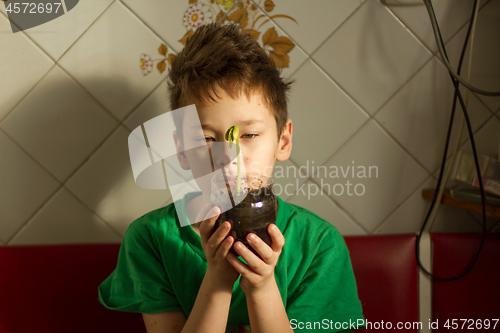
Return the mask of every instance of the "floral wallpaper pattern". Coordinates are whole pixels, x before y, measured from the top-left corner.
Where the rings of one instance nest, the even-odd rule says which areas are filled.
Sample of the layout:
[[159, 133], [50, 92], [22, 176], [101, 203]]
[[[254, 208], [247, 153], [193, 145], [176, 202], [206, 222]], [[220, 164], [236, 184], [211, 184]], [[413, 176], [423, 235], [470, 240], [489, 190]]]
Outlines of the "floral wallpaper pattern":
[[[290, 59], [288, 53], [296, 46], [287, 36], [279, 36], [274, 27], [269, 28], [264, 32], [260, 30], [263, 25], [272, 19], [289, 19], [298, 24], [296, 20], [287, 15], [281, 14], [270, 14], [276, 6], [272, 0], [258, 0], [257, 7], [251, 0], [242, 0], [235, 6], [236, 0], [188, 0], [188, 4], [182, 20], [182, 24], [186, 29], [185, 35], [180, 38], [179, 42], [185, 45], [187, 40], [200, 26], [216, 22], [225, 24], [233, 22], [239, 24], [241, 30], [245, 33], [250, 34], [252, 38], [259, 42], [266, 52], [274, 61], [277, 68], [284, 68], [289, 67]], [[140, 61], [140, 65], [143, 75], [148, 75], [153, 69], [154, 63], [158, 61], [156, 68], [161, 74], [167, 69], [167, 63], [171, 65], [176, 56], [169, 52], [168, 48], [165, 44], [161, 44], [158, 51], [162, 58], [152, 60], [150, 55], [145, 53], [141, 54]], [[263, 8], [266, 14], [262, 14], [258, 7]]]

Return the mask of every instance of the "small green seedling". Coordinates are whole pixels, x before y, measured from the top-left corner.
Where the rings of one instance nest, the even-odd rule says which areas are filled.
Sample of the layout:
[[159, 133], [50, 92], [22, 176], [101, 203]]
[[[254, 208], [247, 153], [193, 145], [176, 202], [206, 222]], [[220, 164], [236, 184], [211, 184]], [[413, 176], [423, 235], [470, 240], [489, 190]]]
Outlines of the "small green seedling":
[[229, 148], [231, 149], [233, 141], [235, 141], [237, 146], [236, 145], [237, 163], [237, 193], [241, 192], [240, 191], [240, 166], [239, 145], [239, 130], [238, 126], [234, 125], [230, 127], [229, 128], [225, 134], [225, 138], [228, 142]]

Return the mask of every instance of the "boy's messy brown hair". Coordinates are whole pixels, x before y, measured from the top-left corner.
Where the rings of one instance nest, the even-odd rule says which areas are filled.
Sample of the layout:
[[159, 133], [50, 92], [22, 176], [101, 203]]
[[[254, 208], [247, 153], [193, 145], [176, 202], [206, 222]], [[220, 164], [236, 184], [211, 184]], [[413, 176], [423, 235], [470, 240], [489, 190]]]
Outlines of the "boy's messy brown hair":
[[[288, 117], [287, 104], [288, 99], [287, 94], [294, 80], [286, 81], [282, 79], [281, 73], [276, 67], [272, 59], [268, 56], [263, 48], [248, 34], [241, 32], [238, 24], [231, 23], [225, 24], [212, 23], [198, 28], [194, 34], [188, 38], [185, 46], [172, 63], [168, 76], [168, 89], [170, 96], [171, 111], [188, 105], [190, 99], [195, 99], [205, 105], [210, 99], [215, 102], [214, 95], [220, 98], [217, 92], [218, 87], [223, 89], [235, 100], [244, 93], [249, 101], [252, 93], [261, 92], [263, 96], [266, 107], [272, 111], [276, 120], [279, 139]], [[174, 120], [178, 136], [182, 143], [182, 119], [174, 116]]]

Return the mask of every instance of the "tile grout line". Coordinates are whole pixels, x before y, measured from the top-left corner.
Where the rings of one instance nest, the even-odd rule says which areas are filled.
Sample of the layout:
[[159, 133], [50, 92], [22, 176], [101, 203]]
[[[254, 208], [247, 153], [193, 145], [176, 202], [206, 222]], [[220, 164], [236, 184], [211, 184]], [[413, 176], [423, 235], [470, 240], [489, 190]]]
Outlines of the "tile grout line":
[[323, 74], [334, 84], [338, 87], [341, 92], [348, 97], [352, 103], [365, 113], [369, 118], [371, 118], [371, 114], [354, 99], [354, 97], [349, 93], [347, 91], [343, 86], [324, 70], [315, 59], [311, 56], [309, 59], [314, 65], [318, 67]]
[[[21, 99], [1, 120], [0, 118], [0, 125], [4, 120], [26, 97], [32, 91], [34, 87], [38, 85], [38, 84], [53, 68], [55, 64], [57, 64], [58, 60], [56, 60], [50, 55], [37, 43], [27, 34], [26, 34], [23, 29], [22, 33], [33, 43], [37, 46], [39, 50], [46, 54], [54, 63], [52, 66], [30, 90]], [[7, 17], [6, 17], [12, 24], [16, 24], [15, 23], [11, 22], [9, 18]], [[73, 44], [67, 49], [71, 48], [71, 47], [74, 43]], [[68, 51], [66, 50], [63, 55]], [[62, 56], [58, 58], [60, 59]]]
[[[81, 84], [78, 80], [77, 80], [59, 64], [55, 64], [52, 68], [55, 66], [57, 66], [65, 73], [93, 99], [97, 102], [96, 103], [102, 107], [104, 111], [108, 113], [113, 118], [117, 121], [117, 126], [110, 131], [109, 135], [105, 137], [101, 143], [96, 146], [96, 147], [70, 175], [66, 177], [65, 181], [61, 181], [47, 169], [43, 166], [30, 154], [23, 148], [22, 149], [27, 155], [35, 161], [45, 171], [50, 175], [56, 179], [61, 185], [51, 196], [47, 198], [43, 205], [38, 208], [21, 226], [21, 228], [7, 241], [10, 242], [15, 235], [21, 230], [23, 226], [27, 224], [33, 217], [57, 192], [60, 188], [64, 186], [67, 190], [71, 192], [65, 185], [69, 179], [81, 169], [86, 163], [108, 140], [121, 126], [128, 130], [128, 128], [112, 113], [94, 96], [84, 87]], [[19, 143], [9, 136], [8, 137], [20, 147], [21, 147]], [[90, 211], [98, 216], [105, 221], [104, 219], [91, 209]], [[4, 130], [2, 131], [6, 134]], [[109, 225], [107, 221], [105, 222]], [[48, 71], [45, 75], [47, 75]]]
[[290, 74], [287, 78], [288, 79], [292, 79], [302, 67], [304, 67], [306, 63], [312, 59], [308, 56], [307, 56], [305, 60], [291, 73]]
[[326, 198], [330, 200], [336, 205], [338, 209], [348, 216], [353, 222], [356, 225], [363, 231], [368, 235], [371, 233], [359, 222], [341, 205], [335, 199], [330, 196], [332, 195], [325, 194], [321, 187], [313, 178], [309, 177], [308, 177], [307, 181], [308, 180], [315, 184], [320, 190], [323, 196], [323, 194], [324, 194]]
[[351, 135], [347, 137], [341, 145], [328, 157], [324, 163], [328, 162], [331, 159], [342, 149], [346, 146], [351, 139], [361, 131], [363, 127], [367, 126], [371, 119], [369, 118], [367, 118], [359, 127], [358, 129], [354, 131]]
[[[130, 133], [126, 127], [123, 124], [119, 123], [116, 128], [113, 129], [102, 141], [87, 157], [64, 181], [62, 184], [68, 192], [72, 193], [83, 205], [89, 209], [89, 211], [93, 213], [103, 220], [107, 225], [118, 233], [107, 221], [96, 212], [85, 204], [70, 188], [66, 186], [67, 182], [72, 179], [73, 176], [79, 172], [81, 168], [87, 164], [104, 145], [108, 142], [110, 138], [114, 135], [122, 128], [126, 130], [130, 135]], [[122, 236], [119, 237], [122, 238]]]
[[60, 55], [56, 62], [58, 63], [74, 45], [80, 40], [95, 23], [99, 19], [100, 19], [103, 14], [107, 11], [116, 0], [114, 0], [110, 2], [110, 3], [96, 18], [84, 31], [80, 34], [68, 48]]
[[310, 57], [308, 53], [292, 38], [290, 34], [289, 34], [273, 19], [271, 19], [271, 18], [265, 10], [256, 3], [255, 4], [255, 0], [251, 0], [254, 5], [272, 22], [272, 24], [276, 25], [288, 39], [290, 39], [297, 48], [306, 55], [306, 59]]
[[[391, 100], [392, 100], [397, 93], [427, 65], [427, 63], [431, 61], [433, 57], [433, 53], [423, 44], [422, 44], [418, 38], [416, 38], [423, 46], [427, 50], [430, 55], [429, 59], [406, 80], [373, 114], [371, 114], [358, 104], [352, 96], [339, 84], [314, 60], [313, 55], [343, 24], [362, 7], [360, 5], [335, 31], [326, 38], [324, 42], [319, 45], [313, 52], [310, 56], [312, 62], [332, 81], [336, 84], [343, 93], [347, 96], [362, 110], [369, 116], [369, 119], [375, 120], [380, 127], [387, 133], [388, 133], [387, 129], [383, 126], [375, 119], [375, 115]], [[366, 120], [353, 134], [326, 160], [328, 160], [332, 158], [353, 136], [359, 132], [366, 122]], [[389, 136], [395, 141], [398, 146], [402, 147], [404, 151], [412, 157], [418, 164], [422, 166], [420, 162], [409, 152], [391, 135]], [[403, 26], [406, 27], [394, 14], [390, 11]], [[424, 168], [425, 171], [429, 172], [425, 167]]]
[[409, 84], [411, 80], [412, 80], [433, 60], [434, 57], [431, 53], [431, 55], [427, 61], [419, 68], [403, 83], [401, 85], [393, 94], [389, 96], [387, 100], [383, 103], [381, 105], [378, 109], [376, 109], [372, 115], [374, 119], [378, 113], [398, 94], [401, 90]]
[[178, 52], [172, 47], [170, 43], [169, 43], [165, 40], [151, 27], [135, 12], [121, 0], [115, 0], [115, 1], [120, 3], [136, 18], [149, 30], [164, 43], [171, 51], [172, 49], [177, 56]]
[[23, 228], [37, 213], [41, 208], [45, 206], [48, 201], [50, 201], [53, 196], [63, 187], [63, 183], [54, 175], [47, 169], [36, 159], [27, 151], [19, 143], [0, 127], [0, 131], [10, 139], [17, 147], [19, 149], [25, 154], [39, 167], [51, 177], [58, 185], [54, 192], [49, 195], [46, 199], [24, 222], [20, 224], [20, 226], [7, 240], [5, 244], [9, 244], [10, 242]]
[[12, 141], [17, 147], [19, 149], [25, 154], [43, 170], [57, 182], [61, 184], [62, 184], [60, 180], [48, 170], [36, 159], [27, 151], [25, 150], [23, 146], [22, 146], [8, 134], [5, 130], [0, 127], [0, 131]]
[[[468, 26], [469, 23], [471, 19], [470, 18], [461, 26], [460, 26], [458, 30], [445, 42], [444, 43], [446, 48], [446, 44], [447, 44], [461, 32], [461, 30]], [[440, 54], [438, 49], [435, 53], [436, 58], [444, 65], [444, 62]], [[481, 4], [478, 12], [478, 17], [479, 19], [479, 15], [484, 7], [489, 1], [490, 0], [487, 0], [487, 1]], [[471, 91], [469, 92], [472, 93], [473, 93], [478, 97], [476, 93]], [[463, 48], [463, 41], [461, 44]], [[489, 106], [488, 109], [490, 109]], [[469, 44], [468, 47], [470, 46]], [[464, 59], [465, 61], [465, 56]]]
[[[434, 52], [428, 47], [425, 44], [414, 32], [414, 31], [407, 26], [388, 6], [383, 5], [394, 17], [398, 21], [399, 21], [412, 36], [432, 55], [430, 59], [414, 74], [399, 88], [397, 92], [390, 97], [380, 108], [375, 111], [373, 115], [374, 115], [380, 111], [394, 96], [404, 86], [419, 72], [420, 72], [425, 65], [434, 57], [443, 65], [444, 65], [443, 61], [440, 56], [439, 51]], [[471, 19], [468, 19], [464, 24], [457, 29], [455, 33], [450, 36], [444, 43], [445, 44], [449, 43], [463, 28], [467, 26]], [[480, 7], [484, 7], [489, 0]], [[490, 111], [492, 110], [488, 107], [487, 107]]]
[[410, 157], [416, 161], [418, 165], [419, 165], [428, 173], [430, 173], [429, 170], [420, 163], [417, 158], [412, 155], [403, 145], [399, 143], [399, 141], [394, 138], [392, 134], [388, 132], [388, 131], [377, 119], [373, 117], [370, 117], [364, 121], [357, 130], [352, 133], [337, 150], [336, 150], [328, 157], [326, 161], [330, 160], [332, 158], [359, 132], [360, 132], [363, 127], [365, 126], [372, 120], [381, 128], [383, 133], [387, 134], [394, 142], [398, 146], [404, 150]]
[[390, 137], [394, 142], [398, 146], [416, 162], [423, 170], [429, 174], [430, 174], [430, 171], [415, 157], [400, 143], [399, 142], [394, 136], [383, 127], [377, 119], [373, 118], [372, 120], [381, 128], [384, 133]]
[[[35, 211], [18, 229], [9, 239], [7, 242], [8, 244], [18, 234], [20, 233], [25, 226], [29, 224], [29, 223], [38, 212], [45, 207], [50, 200], [64, 187], [67, 191], [71, 193], [76, 197], [77, 197], [69, 188], [65, 186], [66, 184], [83, 165], [85, 165], [113, 134], [121, 127], [121, 124], [117, 124], [119, 125], [114, 129], [111, 132], [87, 157], [70, 175], [66, 177], [65, 181], [60, 181], [54, 176], [44, 167], [40, 165], [38, 161], [35, 160], [41, 167], [53, 177], [54, 177], [59, 184], [59, 186]], [[109, 226], [114, 230], [108, 222], [100, 216], [94, 210], [89, 208], [85, 203], [78, 198], [78, 202], [79, 201], [93, 213], [103, 220]], [[33, 159], [34, 159], [31, 155], [27, 154]]]
[[397, 89], [397, 91], [387, 99], [387, 101], [382, 104], [379, 109], [376, 110], [371, 118], [372, 119], [377, 122], [377, 123], [397, 144], [399, 146], [416, 161], [419, 165], [423, 167], [425, 171], [430, 172], [424, 165], [420, 163], [420, 161], [397, 140], [390, 132], [376, 117], [377, 114], [396, 96], [417, 74], [421, 72], [426, 65], [431, 62], [434, 56], [431, 56], [428, 61], [423, 64], [401, 87]]
[[[55, 65], [59, 65], [59, 67], [62, 68], [59, 64], [59, 61], [87, 31], [102, 15], [111, 5], [115, 0], [114, 0], [110, 4], [85, 30], [68, 48], [57, 60], [52, 57], [48, 52], [31, 38], [23, 29], [22, 33], [41, 51], [46, 55], [54, 62], [51, 68], [50, 67], [47, 71], [40, 79], [19, 101], [1, 120], [0, 118], [0, 125], [4, 121], [13, 110], [20, 104], [43, 79], [54, 67]], [[10, 20], [7, 16], [7, 18], [10, 23]]]
[[312, 51], [309, 56], [312, 58], [315, 53], [335, 34], [341, 27], [345, 25], [347, 21], [348, 21], [365, 5], [366, 1], [365, 2], [360, 4], [351, 14], [347, 16], [341, 24], [335, 29]]
[[[376, 118], [376, 114], [396, 96], [400, 91], [404, 87], [420, 72], [421, 72], [426, 65], [432, 60], [434, 56], [431, 56], [410, 78], [397, 89], [395, 93], [390, 96], [369, 118], [376, 121], [379, 126], [383, 128], [386, 133], [389, 134], [392, 139], [401, 147], [414, 159], [423, 167], [423, 165], [419, 162], [417, 158], [415, 157], [401, 144], [392, 135]], [[491, 119], [491, 116], [483, 125]], [[427, 168], [423, 168], [428, 172]], [[477, 132], [480, 128], [475, 131]], [[329, 159], [334, 156], [332, 155]], [[487, 109], [491, 111], [488, 107]], [[481, 100], [480, 98], [477, 99]]]
[[326, 76], [328, 80], [332, 83], [357, 107], [369, 118], [373, 117], [372, 116], [368, 111], [357, 102], [351, 94], [349, 94], [345, 88], [343, 88], [341, 84], [337, 81], [330, 75], [328, 74], [326, 70], [321, 67], [316, 61], [316, 60], [311, 57], [310, 56], [310, 61], [315, 65], [320, 72]]
[[[365, 124], [372, 118], [370, 114], [360, 105], [357, 102], [340, 84], [336, 81], [310, 56], [300, 67], [304, 66], [308, 59], [310, 61], [320, 70], [320, 72], [326, 76], [328, 80], [338, 88], [353, 104], [360, 109], [362, 113], [364, 113], [367, 118], [359, 127], [359, 128], [352, 133], [339, 147], [339, 148], [332, 153], [327, 159], [328, 160], [334, 156], [354, 135], [358, 133]], [[299, 69], [299, 67], [293, 74], [295, 75]]]
[[[381, 4], [401, 23], [399, 24], [403, 25], [408, 32], [425, 48], [433, 55], [437, 57], [441, 61], [442, 61], [439, 56], [439, 51], [438, 49], [434, 52], [425, 44], [423, 40], [419, 38], [415, 32], [409, 27], [389, 8], [390, 6], [385, 5]], [[468, 18], [466, 22], [459, 27], [446, 41], [444, 39], [443, 42], [445, 45], [451, 41], [461, 30], [469, 24], [470, 20], [470, 18]], [[481, 11], [484, 6], [489, 2], [489, 0], [485, 0], [487, 1], [481, 4], [480, 3], [480, 7], [479, 11]], [[430, 19], [427, 14], [427, 19], [431, 20]], [[433, 46], [435, 42], [434, 40], [433, 44]], [[433, 40], [435, 39], [434, 37]]]
[[59, 185], [55, 191], [49, 196], [47, 198], [24, 222], [20, 224], [20, 225], [14, 233], [7, 239], [6, 244], [9, 245], [14, 238], [24, 230], [25, 230], [30, 221], [35, 217], [42, 208], [46, 206], [51, 199], [62, 189], [63, 185], [59, 182]]
[[[406, 80], [378, 109], [372, 115], [357, 103], [355, 99], [335, 80], [316, 62], [312, 56], [348, 19], [358, 11], [361, 6], [359, 6], [349, 17], [344, 20], [345, 21], [327, 37], [324, 42], [319, 45], [310, 55], [308, 60], [312, 61], [321, 71], [325, 75], [357, 106], [367, 115], [369, 119], [374, 119], [375, 114], [393, 98], [415, 75], [423, 69], [428, 62], [432, 60], [432, 52], [429, 51], [430, 55], [429, 59]], [[338, 149], [334, 152], [330, 156], [327, 160], [331, 159], [352, 137], [359, 132], [366, 122], [366, 120]], [[416, 160], [417, 159], [405, 149], [404, 149], [412, 158]], [[377, 121], [378, 125], [383, 128], [386, 133], [388, 131]], [[397, 144], [402, 147], [399, 142], [395, 140]], [[297, 69], [294, 74], [299, 70]], [[424, 170], [428, 171], [425, 167]], [[391, 138], [393, 138], [391, 134]]]
[[388, 6], [380, 3], [381, 6], [385, 8], [385, 10], [387, 10], [404, 28], [414, 39], [432, 55], [436, 54], [417, 36], [415, 32], [402, 21]]
[[[62, 183], [64, 185], [94, 156], [100, 148], [102, 148], [113, 135], [122, 127], [124, 127], [123, 124], [119, 123], [116, 127], [111, 130], [110, 132], [96, 147], [83, 161], [72, 173], [70, 173]], [[125, 128], [124, 129], [128, 131], [128, 130], [129, 129]]]
[[[491, 121], [491, 119], [495, 118], [495, 116], [494, 114], [490, 114], [482, 124], [478, 125], [478, 128], [475, 130], [472, 128], [473, 135], [474, 139], [477, 133], [481, 130], [487, 125], [487, 123]], [[467, 124], [464, 128], [464, 132], [466, 136], [465, 142], [461, 143], [460, 142], [460, 147], [462, 147], [470, 143], [470, 139], [467, 127]], [[473, 128], [472, 121], [471, 122], [471, 128], [472, 126]], [[463, 113], [460, 113], [460, 115], [463, 115]]]
[[[0, 125], [4, 121], [9, 114], [22, 102], [48, 73], [53, 69], [55, 65], [59, 65], [60, 69], [63, 67], [58, 64], [59, 61], [86, 32], [102, 15], [111, 5], [115, 0], [113, 0], [110, 4], [89, 26], [68, 48], [57, 60], [52, 57], [48, 52], [37, 43], [22, 29], [22, 33], [41, 51], [50, 58], [53, 62], [52, 66], [41, 78], [21, 99], [1, 120], [0, 118]], [[8, 21], [10, 22], [10, 20], [7, 16]], [[11, 22], [14, 24], [16, 23]]]
[[[419, 160], [415, 157], [408, 151], [404, 147], [398, 140], [394, 137], [390, 133], [376, 118], [376, 114], [380, 112], [383, 108], [386, 105], [394, 98], [396, 94], [414, 78], [418, 73], [422, 71], [425, 66], [432, 60], [434, 56], [432, 56], [428, 61], [411, 76], [409, 80], [402, 85], [382, 106], [374, 113], [372, 118], [377, 121], [377, 122], [384, 130], [386, 132], [396, 141], [398, 145], [402, 147], [405, 151], [417, 161]], [[491, 119], [491, 115], [486, 121], [473, 132], [475, 134]], [[479, 97], [478, 99], [486, 106], [487, 110], [491, 111], [484, 103]], [[425, 170], [429, 172], [425, 166], [424, 168]]]
[[227, 10], [225, 14], [224, 13], [223, 17], [218, 21], [215, 22], [218, 23], [222, 24], [221, 21], [222, 23], [227, 16], [228, 18], [228, 14], [234, 10], [239, 4], [242, 0], [238, 0], [233, 6], [233, 7], [230, 8], [232, 9]]
[[[118, 129], [122, 126], [126, 129], [129, 130], [122, 121], [121, 121], [104, 106], [100, 102], [97, 98], [96, 98], [82, 86], [80, 82], [74, 78], [62, 67], [58, 64], [54, 64], [52, 68], [56, 65], [81, 87], [84, 91], [88, 93], [90, 97], [94, 99], [101, 107], [117, 121], [117, 126], [113, 129], [110, 132], [103, 140], [83, 161], [80, 165], [76, 167], [74, 171], [68, 175], [64, 181], [60, 181], [51, 171], [47, 169], [37, 160], [21, 146], [18, 142], [8, 135], [4, 130], [0, 128], [17, 146], [34, 161], [45, 171], [60, 183], [61, 185], [60, 187], [64, 186], [71, 177], [78, 172], [95, 153], [99, 150]], [[48, 201], [57, 191], [57, 190], [46, 200]], [[35, 211], [35, 215], [41, 208], [41, 207]], [[154, 91], [158, 86], [151, 90]], [[91, 210], [93, 213], [98, 214], [92, 210]], [[23, 225], [27, 223], [27, 220]], [[31, 216], [28, 220], [32, 218]]]
[[[459, 34], [462, 29], [468, 25], [471, 19], [470, 16], [469, 17], [466, 22], [459, 27], [456, 32], [452, 34], [450, 38], [446, 41], [444, 41], [445, 47], [453, 38]], [[487, 1], [482, 0], [484, 1], [480, 3], [480, 7], [478, 11], [478, 17], [485, 5], [489, 3], [491, 1], [489, 0], [485, 0]], [[438, 59], [442, 62], [438, 48], [434, 54], [434, 55], [438, 57]], [[462, 45], [463, 47], [463, 42]]]
[[[480, 126], [478, 128], [474, 133], [473, 131], [473, 136], [475, 139], [476, 134], [485, 127], [487, 123], [491, 121], [491, 119], [497, 118], [494, 116], [496, 115], [490, 115], [484, 123]], [[460, 143], [460, 145], [459, 150], [465, 149], [463, 148], [465, 147], [471, 147], [471, 141], [469, 136], [468, 135], [468, 130], [465, 128], [466, 133], [467, 137], [466, 141], [464, 143]], [[477, 144], [475, 141], [476, 145], [476, 149], [477, 148]], [[478, 154], [480, 154], [479, 151]]]
[[[272, 24], [276, 25], [281, 32], [288, 38], [293, 42], [294, 46], [298, 46], [296, 47], [306, 56], [304, 61], [292, 72], [285, 78], [291, 78], [297, 73], [299, 69], [303, 67], [304, 65], [310, 58], [309, 54], [297, 43], [294, 39], [269, 16], [265, 10], [260, 7], [256, 2], [255, 4], [255, 0], [251, 0], [254, 5], [272, 22]], [[231, 9], [231, 10], [227, 12], [221, 20], [222, 21], [242, 0], [239, 0]]]
[[[494, 111], [487, 105], [485, 103], [479, 96], [482, 96], [474, 92], [469, 90], [469, 94], [473, 94], [475, 98], [477, 98], [482, 105], [493, 114], [496, 115], [496, 111]], [[458, 100], [458, 105], [460, 105], [460, 103]], [[465, 86], [464, 88], [466, 89]], [[470, 101], [470, 98], [469, 99]], [[462, 113], [463, 115], [463, 112]]]
[[91, 209], [79, 198], [68, 188], [62, 184], [54, 191], [54, 193], [48, 197], [34, 213], [15, 231], [7, 241], [5, 245], [10, 245], [13, 239], [24, 231], [28, 227], [30, 223], [33, 219], [42, 209], [46, 207], [51, 200], [60, 192], [64, 189], [68, 192], [79, 202], [92, 214], [96, 215], [101, 221], [105, 225], [113, 231], [121, 239], [124, 237], [116, 230], [103, 218], [98, 214]]
[[124, 238], [119, 233], [107, 220], [100, 216], [97, 212], [92, 209], [84, 202], [68, 187], [66, 185], [69, 180], [85, 165], [90, 161], [101, 148], [108, 142], [110, 138], [114, 135], [122, 128], [126, 130], [130, 134], [127, 128], [122, 124], [118, 124], [116, 128], [112, 130], [110, 134], [96, 147], [80, 165], [76, 168], [72, 174], [70, 174], [62, 184], [62, 186], [76, 198], [83, 205], [91, 212], [97, 216], [108, 226], [120, 236], [120, 238]]
[[63, 185], [64, 189], [67, 191], [78, 201], [92, 213], [96, 215], [101, 221], [101, 222], [117, 235], [120, 239], [123, 239], [123, 235], [122, 235], [107, 221], [96, 212], [92, 209], [75, 194], [70, 189]]
[[107, 113], [116, 121], [120, 124], [123, 122], [113, 113], [95, 96], [78, 80], [61, 65], [57, 64], [58, 67], [67, 75], [84, 91], [105, 111]]
[[381, 221], [373, 231], [372, 234], [376, 234], [388, 220], [395, 212], [409, 200], [409, 198], [417, 192], [420, 187], [428, 181], [432, 179], [432, 180], [436, 180], [431, 176], [433, 175], [428, 175], [428, 177], [424, 179], [421, 183], [417, 185], [415, 189], [398, 205]]
[[[362, 107], [358, 104], [356, 100], [337, 82], [329, 75], [325, 72], [323, 68], [312, 58], [308, 58], [300, 67], [304, 66], [308, 59], [310, 61], [316, 66], [317, 66], [321, 73], [323, 73], [331, 83], [335, 85], [340, 91], [342, 93], [357, 107], [364, 113], [367, 118], [365, 120], [359, 127], [359, 128], [352, 133], [327, 159], [327, 161], [335, 155], [354, 135], [358, 133], [365, 124], [372, 118], [370, 114]], [[299, 68], [294, 72], [294, 76], [299, 69]]]
[[50, 68], [48, 69], [46, 73], [41, 76], [41, 77], [28, 91], [19, 101], [19, 102], [15, 104], [13, 108], [8, 112], [7, 113], [4, 117], [0, 119], [0, 129], [1, 127], [1, 126], [7, 118], [22, 102], [35, 88], [48, 74], [48, 73], [58, 64], [54, 62]]
[[57, 62], [49, 53], [45, 51], [45, 49], [40, 46], [36, 41], [32, 39], [30, 35], [29, 35], [16, 24], [13, 22], [7, 17], [8, 22], [15, 25], [25, 37], [29, 39], [35, 46], [39, 48], [39, 50], [47, 56], [55, 63]]
[[[124, 118], [121, 122], [123, 126], [131, 131], [134, 129], [130, 129], [125, 123], [134, 113], [137, 109], [141, 107], [144, 102], [164, 83], [168, 80], [168, 75], [160, 81], [142, 100], [138, 102], [136, 106], [134, 106], [131, 110]], [[171, 111], [170, 109], [169, 111], [163, 112], [165, 113]]]
[[60, 1], [63, 8], [64, 14], [68, 13], [67, 12], [67, 8], [65, 2], [65, 0], [62, 0]]
[[[103, 105], [101, 105], [99, 101], [83, 87], [82, 87], [92, 98], [96, 99], [101, 106], [105, 110], [113, 116], [118, 123], [117, 127], [112, 130], [109, 135], [104, 138], [102, 142], [98, 145], [96, 147], [70, 175], [66, 177], [65, 181], [60, 181], [48, 170], [44, 167], [33, 157], [29, 153], [23, 149], [24, 152], [39, 164], [39, 166], [43, 168], [43, 170], [47, 172], [58, 181], [61, 185], [51, 196], [47, 198], [43, 205], [38, 208], [28, 219], [27, 221], [22, 224], [20, 228], [8, 241], [9, 242], [17, 235], [24, 225], [27, 225], [37, 212], [42, 209], [49, 200], [63, 187], [68, 191], [72, 193], [76, 197], [77, 197], [69, 188], [65, 186], [68, 181], [76, 174], [109, 139], [122, 125], [127, 131], [131, 132], [129, 128], [113, 114]], [[83, 204], [93, 213], [101, 219], [112, 229], [121, 237], [122, 237], [107, 221], [96, 212], [79, 199], [79, 201]], [[164, 81], [163, 80], [151, 91], [149, 95], [140, 102], [127, 117], [131, 115], [133, 111], [135, 111]], [[76, 82], [80, 85], [79, 81], [74, 78], [61, 67], [59, 66], [67, 74]], [[21, 147], [14, 139], [9, 137], [12, 141], [16, 142], [17, 145]]]
[[[369, 234], [369, 232], [358, 222], [346, 211], [342, 205], [341, 205], [329, 195], [325, 194], [325, 197], [330, 200], [336, 205], [338, 209], [346, 215], [356, 224], [367, 234]], [[308, 181], [310, 181], [315, 184], [319, 187], [322, 193], [324, 193], [324, 192], [317, 182], [311, 177], [307, 177], [304, 182], [304, 184]], [[288, 158], [288, 160], [295, 168], [299, 170], [298, 172], [300, 173], [300, 165], [295, 162], [294, 162], [292, 158]], [[287, 202], [295, 196], [298, 195], [295, 193], [285, 200]]]
[[[344, 142], [326, 161], [327, 162], [343, 148], [358, 132], [370, 122], [370, 119], [366, 119], [364, 123], [347, 139]], [[344, 207], [334, 200], [331, 196], [327, 195], [330, 199], [336, 203], [357, 225], [363, 226], [359, 222], [354, 219], [344, 208]], [[417, 186], [415, 190], [411, 192], [407, 198], [412, 195], [417, 188], [424, 182], [432, 176], [425, 167], [423, 167], [417, 160], [417, 162], [424, 170], [427, 174], [427, 178]], [[316, 181], [312, 178], [308, 176], [308, 180], [310, 180], [314, 183], [319, 186]], [[379, 223], [382, 223], [392, 214], [393, 210], [384, 220]], [[398, 146], [402, 146], [396, 142]], [[407, 152], [412, 158], [413, 156]], [[289, 198], [290, 200], [295, 194]], [[367, 230], [363, 227], [362, 228], [363, 230]], [[400, 206], [398, 206], [394, 209], [396, 209]], [[367, 232], [367, 234], [371, 234], [371, 233]], [[375, 230], [375, 228], [372, 232], [373, 233]], [[376, 123], [380, 126], [380, 124]], [[375, 121], [377, 120], [372, 119]]]

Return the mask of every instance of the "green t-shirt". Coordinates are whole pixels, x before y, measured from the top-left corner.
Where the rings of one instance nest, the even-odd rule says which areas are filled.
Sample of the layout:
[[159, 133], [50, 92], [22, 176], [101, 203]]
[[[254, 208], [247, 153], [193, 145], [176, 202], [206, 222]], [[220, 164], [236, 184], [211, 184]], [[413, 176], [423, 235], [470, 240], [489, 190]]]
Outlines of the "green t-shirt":
[[[323, 332], [352, 331], [357, 319], [363, 319], [361, 304], [358, 298], [356, 284], [347, 247], [342, 237], [335, 227], [308, 210], [285, 202], [278, 197], [278, 210], [276, 224], [284, 235], [285, 243], [275, 269], [275, 277], [292, 329], [296, 332]], [[201, 237], [189, 226], [181, 227], [173, 203], [165, 207], [149, 212], [133, 222], [125, 233], [119, 253], [117, 267], [99, 287], [99, 301], [108, 309], [131, 312], [152, 313], [182, 310], [188, 317], [193, 307], [207, 267], [207, 261], [201, 245]], [[244, 331], [250, 327], [245, 294], [240, 287], [238, 279], [234, 285], [226, 332]], [[202, 192], [193, 192], [186, 195], [181, 201], [180, 219], [187, 219], [183, 203]]]

